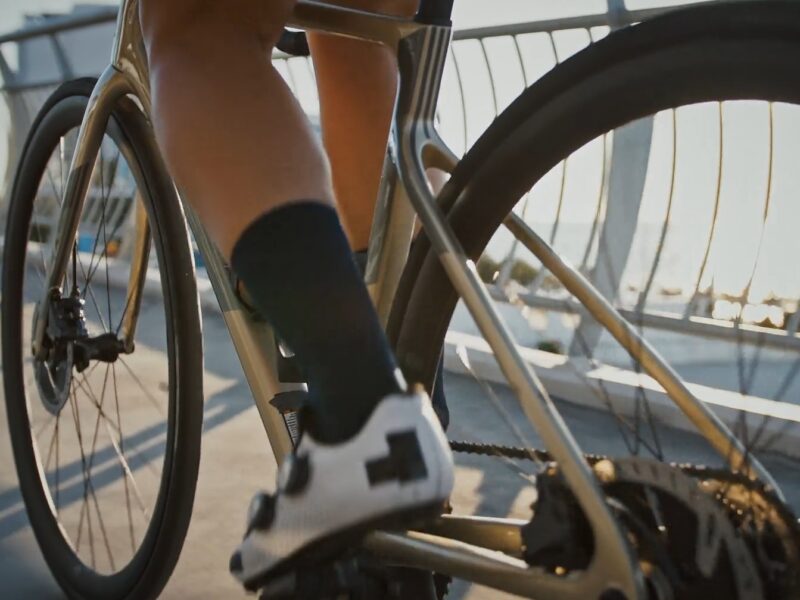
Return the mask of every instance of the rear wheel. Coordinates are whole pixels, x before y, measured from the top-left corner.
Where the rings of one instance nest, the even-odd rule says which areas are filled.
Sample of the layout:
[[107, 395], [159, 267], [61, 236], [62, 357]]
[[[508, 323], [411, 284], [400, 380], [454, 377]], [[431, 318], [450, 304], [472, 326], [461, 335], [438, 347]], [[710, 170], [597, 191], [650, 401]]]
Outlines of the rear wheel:
[[[614, 456], [634, 455], [641, 463], [687, 461], [720, 467], [713, 477], [692, 471], [700, 486], [726, 501], [714, 509], [730, 518], [744, 538], [759, 570], [764, 598], [791, 598], [798, 594], [798, 527], [790, 508], [800, 508], [796, 452], [798, 389], [795, 378], [800, 370], [800, 351], [795, 330], [789, 344], [779, 326], [751, 322], [743, 307], [753, 302], [758, 262], [729, 266], [743, 275], [735, 297], [706, 283], [713, 274], [705, 243], [684, 245], [679, 251], [687, 256], [693, 248], [694, 275], [687, 291], [658, 293], [658, 257], [649, 265], [635, 289], [614, 289], [611, 294], [650, 341], [667, 354], [664, 338], [682, 353], [723, 344], [726, 368], [697, 369], [698, 359], [680, 369], [685, 378], [705, 386], [704, 393], [730, 405], [721, 413], [745, 446], [765, 462], [788, 495], [789, 505], [771, 496], [766, 509], [758, 492], [743, 492], [737, 477], [675, 411], [670, 412], [665, 394], [644, 377], [640, 362], [626, 356], [606, 334], [598, 337], [598, 327], [563, 286], [511, 237], [503, 224], [512, 212], [531, 223], [544, 189], [553, 182], [546, 175], [580, 154], [606, 147], [627, 123], [634, 127], [653, 115], [656, 122], [724, 115], [753, 110], [768, 123], [770, 132], [800, 124], [800, 86], [794, 73], [800, 61], [800, 7], [782, 1], [687, 9], [615, 33], [574, 56], [531, 87], [501, 115], [458, 165], [440, 198], [455, 233], [470, 258], [477, 262], [501, 313], [534, 349], [528, 354], [584, 450]], [[480, 485], [490, 486], [501, 501], [484, 500], [467, 510], [524, 516], [533, 496], [523, 494], [524, 483], [543, 473], [548, 456], [507, 446], [536, 446], [537, 438], [506, 386], [475, 326], [457, 306], [458, 297], [428, 243], [421, 239], [413, 250], [393, 308], [389, 332], [407, 379], [432, 384], [443, 343], [448, 367], [462, 374], [449, 380], [448, 403], [453, 416], [450, 436], [474, 438], [454, 445], [457, 450], [497, 456], [519, 476], [503, 478], [471, 456], [460, 459], [462, 468], [484, 470]], [[693, 529], [678, 530], [692, 515], [693, 506], [668, 486], [633, 478], [609, 485], [608, 491], [626, 505], [638, 524], [656, 524], [639, 541], [669, 525], [684, 549], [700, 534]], [[731, 546], [713, 579], [687, 584], [687, 565], [663, 565], [657, 589], [671, 586], [677, 597], [695, 598], [716, 589], [735, 599], [747, 597], [742, 581], [733, 581], [733, 558], [744, 550]], [[578, 261], [590, 277], [608, 277], [607, 261], [614, 253], [587, 229]], [[786, 191], [773, 189], [758, 198], [762, 210], [753, 223], [763, 240], [770, 202]], [[652, 318], [670, 295], [683, 301], [672, 322]], [[687, 314], [696, 322], [719, 328], [713, 331], [697, 327], [679, 335]], [[712, 307], [739, 302], [739, 309], [725, 317]], [[672, 231], [668, 208], [656, 242]], [[665, 543], [664, 561], [675, 564], [674, 549]], [[794, 208], [783, 213], [800, 221], [795, 189]], [[568, 564], [580, 564], [581, 556], [558, 556]], [[459, 413], [469, 412], [470, 422], [459, 425]], [[752, 535], [763, 524], [773, 533]], [[770, 360], [777, 365], [771, 372], [763, 365]], [[533, 324], [533, 330], [520, 333], [524, 324]], [[711, 302], [708, 315], [698, 307]], [[800, 297], [785, 297], [787, 307]], [[770, 512], [782, 516], [770, 524]], [[636, 292], [628, 303], [624, 291]], [[540, 565], [542, 553], [530, 560]], [[453, 502], [459, 512], [458, 491]]]
[[[156, 598], [176, 564], [190, 520], [199, 460], [202, 413], [202, 342], [194, 271], [188, 236], [180, 205], [147, 133], [147, 124], [133, 102], [122, 100], [111, 117], [96, 161], [69, 265], [60, 289], [53, 292], [50, 315], [36, 315], [36, 304], [43, 295], [69, 165], [94, 81], [86, 79], [63, 84], [44, 105], [33, 127], [20, 162], [10, 202], [3, 257], [2, 343], [5, 399], [16, 466], [29, 519], [50, 570], [70, 598]], [[150, 255], [140, 305], [133, 306], [128, 293], [131, 257], [136, 250], [135, 231], [150, 231], [140, 242]], [[46, 359], [36, 359], [30, 346], [35, 321], [47, 318]], [[137, 315], [133, 345], [121, 339], [133, 313]]]

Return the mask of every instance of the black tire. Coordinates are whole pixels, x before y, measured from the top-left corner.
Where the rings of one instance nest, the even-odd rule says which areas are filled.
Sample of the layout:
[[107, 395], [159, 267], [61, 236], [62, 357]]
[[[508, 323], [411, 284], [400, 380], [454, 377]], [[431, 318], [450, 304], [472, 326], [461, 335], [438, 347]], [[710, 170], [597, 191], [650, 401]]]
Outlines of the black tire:
[[[800, 104], [800, 81], [796, 75], [800, 59], [800, 4], [793, 2], [743, 2], [682, 9], [644, 23], [616, 31], [573, 56], [530, 87], [503, 112], [461, 160], [437, 200], [467, 256], [476, 262], [509, 213], [538, 180], [577, 150], [600, 136], [637, 119], [665, 110], [694, 103], [731, 100], [759, 100]], [[424, 234], [414, 245], [395, 298], [387, 330], [406, 379], [432, 389], [443, 343], [459, 298]], [[789, 581], [776, 598], [795, 598], [797, 581]], [[797, 565], [786, 565], [791, 573]], [[447, 398], [451, 405], [459, 399]]]
[[115, 108], [106, 133], [118, 147], [123, 148], [146, 209], [159, 264], [166, 326], [168, 387], [162, 470], [154, 485], [155, 503], [141, 538], [131, 548], [131, 560], [111, 574], [100, 574], [79, 559], [59, 526], [32, 431], [23, 372], [23, 358], [31, 352], [23, 343], [23, 302], [26, 253], [34, 199], [52, 153], [61, 136], [80, 125], [95, 79], [82, 79], [63, 84], [50, 97], [35, 120], [19, 164], [9, 205], [2, 275], [2, 351], [6, 405], [15, 462], [28, 517], [46, 562], [55, 578], [69, 598], [94, 599], [132, 599], [157, 597], [171, 574], [179, 556], [191, 517], [199, 463], [202, 416], [202, 342], [198, 300], [191, 249], [182, 209], [149, 133], [149, 125], [134, 102], [122, 99]]
[[[494, 122], [459, 163], [438, 199], [450, 224], [469, 257], [476, 261], [507, 215], [527, 191], [554, 166], [588, 142], [617, 127], [662, 110], [699, 102], [747, 99], [800, 104], [800, 82], [795, 74], [800, 60], [800, 5], [795, 2], [739, 2], [682, 9], [629, 28], [617, 30], [562, 63], [525, 91]], [[444, 338], [458, 297], [424, 234], [414, 245], [399, 287], [387, 330], [407, 380], [421, 382], [431, 389]]]

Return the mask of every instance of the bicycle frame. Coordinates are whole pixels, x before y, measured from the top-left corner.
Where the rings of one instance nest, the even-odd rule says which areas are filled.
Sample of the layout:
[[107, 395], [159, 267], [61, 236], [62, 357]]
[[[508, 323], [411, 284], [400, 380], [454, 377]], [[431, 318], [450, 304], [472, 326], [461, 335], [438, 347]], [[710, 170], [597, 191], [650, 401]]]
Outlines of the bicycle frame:
[[[451, 172], [458, 160], [439, 137], [434, 126], [435, 108], [451, 33], [450, 27], [425, 24], [312, 2], [298, 3], [290, 24], [384, 44], [398, 54], [400, 80], [395, 123], [391, 137], [370, 240], [366, 280], [380, 317], [386, 321], [412, 239], [415, 215], [419, 217], [447, 274], [487, 340], [525, 412], [560, 467], [592, 527], [597, 551], [588, 569], [563, 578], [529, 566], [521, 559], [520, 521], [447, 515], [424, 532], [372, 533], [365, 539], [364, 546], [387, 560], [468, 579], [507, 592], [549, 600], [597, 598], [608, 589], [616, 589], [629, 599], [645, 597], [643, 578], [634, 555], [601, 490], [599, 482], [582, 457], [579, 448], [539, 380], [519, 354], [512, 336], [496, 312], [472, 262], [464, 253], [428, 188], [425, 169], [432, 166]], [[82, 123], [69, 173], [46, 290], [59, 287], [67, 267], [95, 159], [114, 103], [122, 96], [135, 96], [148, 118], [151, 113], [147, 66], [138, 17], [137, 0], [125, 0], [120, 11], [111, 63], [99, 78]], [[774, 484], [770, 476], [716, 417], [690, 393], [678, 376], [597, 291], [519, 220], [511, 216], [506, 224], [644, 366], [732, 466]], [[227, 265], [185, 199], [180, 199], [205, 265], [278, 463], [293, 447], [284, 418], [269, 402], [282, 389], [277, 375], [274, 336], [267, 324], [254, 320], [238, 300]], [[146, 219], [137, 218], [136, 241], [128, 288], [131, 317], [125, 319], [120, 332], [131, 352], [149, 247]], [[39, 318], [34, 332], [33, 351], [40, 354], [46, 321]], [[37, 306], [38, 314], [47, 314], [48, 293]]]

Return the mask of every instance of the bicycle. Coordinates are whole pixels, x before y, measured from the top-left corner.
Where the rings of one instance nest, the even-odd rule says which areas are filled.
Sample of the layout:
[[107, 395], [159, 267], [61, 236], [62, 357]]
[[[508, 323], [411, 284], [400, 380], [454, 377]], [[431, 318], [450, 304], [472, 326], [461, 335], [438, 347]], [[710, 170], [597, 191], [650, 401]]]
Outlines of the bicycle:
[[[290, 25], [383, 43], [397, 51], [400, 74], [398, 103], [370, 245], [366, 280], [407, 379], [432, 387], [446, 330], [459, 297], [468, 307], [547, 451], [454, 443], [456, 449], [537, 461], [539, 499], [531, 522], [448, 515], [421, 531], [371, 533], [362, 547], [383, 561], [460, 577], [507, 592], [546, 599], [699, 597], [710, 592], [733, 598], [793, 598], [799, 593], [800, 527], [769, 472], [604, 297], [511, 210], [523, 194], [552, 167], [587, 142], [626, 123], [667, 108], [699, 102], [745, 98], [798, 104], [800, 91], [793, 80], [800, 52], [800, 8], [787, 2], [747, 2], [687, 8], [611, 33], [550, 72], [513, 102], [460, 161], [445, 145], [434, 127], [436, 102], [451, 33], [451, 0], [425, 0], [415, 20], [403, 20], [311, 2], [298, 3]], [[5, 395], [20, 485], [33, 529], [51, 572], [69, 597], [139, 598], [157, 596], [174, 568], [188, 527], [198, 469], [202, 407], [202, 344], [190, 230], [202, 256], [277, 461], [290, 452], [298, 431], [277, 370], [280, 352], [270, 328], [246, 307], [222, 258], [168, 177], [150, 129], [148, 80], [135, 0], [123, 2], [110, 64], [99, 79], [65, 83], [52, 95], [36, 118], [19, 164], [9, 209], [3, 266], [2, 333]], [[485, 289], [474, 263], [500, 226], [508, 228], [662, 387], [720, 456], [726, 467], [677, 466], [639, 458], [617, 459], [583, 455], [544, 387], [525, 362]], [[164, 403], [149, 394], [126, 361], [140, 357], [147, 369], [157, 366], [144, 343], [135, 343], [140, 316], [153, 312], [145, 299], [148, 271], [158, 274], [165, 314], [157, 316], [167, 349]], [[124, 440], [117, 378], [127, 377], [135, 396], [144, 393], [149, 410], [135, 404], [130, 416], [145, 434]], [[136, 209], [107, 227], [108, 197], [126, 183]], [[110, 539], [97, 496], [128, 510], [117, 538]], [[110, 457], [120, 464], [122, 484], [107, 491], [110, 467], [93, 480], [95, 461]], [[452, 175], [435, 199], [429, 189], [424, 169], [437, 167]], [[88, 421], [92, 441], [86, 456], [77, 391], [96, 412]], [[91, 285], [103, 262], [107, 306], [102, 307]], [[121, 249], [117, 233], [126, 222], [135, 229], [133, 243]], [[101, 423], [111, 445], [106, 457], [95, 457]], [[69, 473], [59, 472], [61, 446], [76, 455]], [[283, 48], [303, 52], [302, 34], [286, 34]], [[61, 444], [71, 418], [79, 448]], [[415, 214], [422, 222], [424, 235], [411, 246]], [[107, 386], [114, 386], [115, 411], [104, 404]], [[88, 376], [103, 373], [100, 399]], [[144, 483], [132, 474], [156, 470], [162, 472]], [[64, 495], [84, 499], [79, 508], [64, 504]], [[109, 292], [112, 278], [125, 289], [124, 295]], [[103, 199], [86, 200], [99, 185]], [[133, 512], [145, 532], [136, 536]], [[94, 548], [95, 530], [106, 553]], [[91, 224], [88, 244], [79, 231]], [[45, 431], [52, 431], [49, 442], [38, 444]], [[118, 147], [110, 161], [103, 148]], [[65, 488], [62, 477], [81, 480]], [[126, 264], [112, 257], [127, 252]], [[124, 548], [128, 562], [116, 563]]]

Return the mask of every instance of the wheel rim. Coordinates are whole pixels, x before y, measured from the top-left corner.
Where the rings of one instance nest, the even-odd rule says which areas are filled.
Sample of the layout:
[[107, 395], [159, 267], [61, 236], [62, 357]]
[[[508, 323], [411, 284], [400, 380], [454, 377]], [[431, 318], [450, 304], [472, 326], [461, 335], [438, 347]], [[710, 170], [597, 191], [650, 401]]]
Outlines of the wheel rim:
[[[34, 198], [26, 252], [22, 296], [22, 349], [23, 383], [33, 451], [41, 481], [41, 491], [68, 551], [82, 564], [85, 572], [114, 576], [147, 557], [161, 509], [173, 440], [174, 355], [168, 291], [162, 281], [158, 252], [150, 252], [149, 283], [156, 293], [147, 295], [142, 301], [134, 351], [109, 362], [92, 360], [80, 374], [74, 366], [75, 344], [67, 341], [62, 358], [47, 365], [35, 361], [30, 354], [34, 304], [44, 292], [43, 275], [51, 250], [53, 225], [78, 130], [63, 131], [49, 158]], [[98, 154], [76, 243], [63, 286], [66, 293], [75, 292], [84, 303], [84, 324], [89, 338], [120, 333], [122, 318], [129, 308], [125, 292], [127, 272], [119, 254], [127, 252], [125, 235], [137, 210], [143, 209], [143, 180], [132, 151], [113, 122]]]

